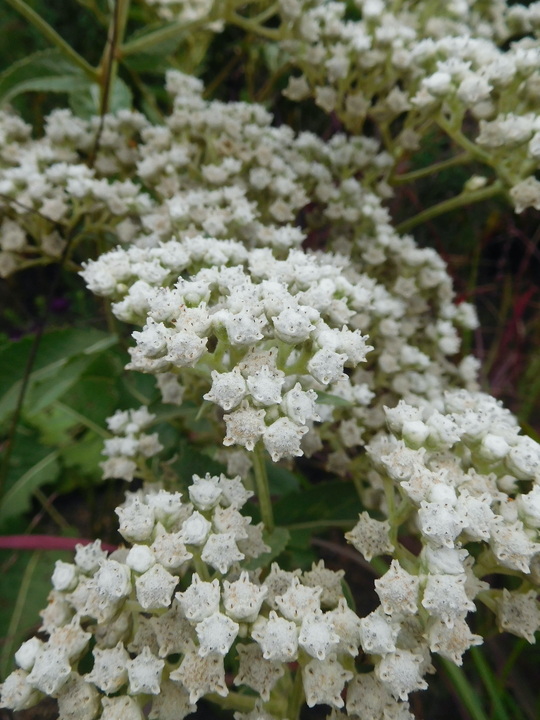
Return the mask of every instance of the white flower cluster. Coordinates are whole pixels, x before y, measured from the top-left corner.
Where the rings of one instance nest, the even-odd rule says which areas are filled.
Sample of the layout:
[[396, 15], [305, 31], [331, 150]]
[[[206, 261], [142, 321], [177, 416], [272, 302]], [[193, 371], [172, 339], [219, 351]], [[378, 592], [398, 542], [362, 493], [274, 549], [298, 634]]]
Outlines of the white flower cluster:
[[[189, 490], [191, 503], [182, 503], [180, 494], [162, 491], [129, 493], [126, 503], [117, 509], [121, 534], [132, 546], [107, 555], [98, 539], [90, 545], [78, 545], [74, 564], [58, 561], [52, 579], [53, 588], [47, 608], [42, 612], [42, 630], [50, 636], [46, 642], [35, 637], [24, 643], [16, 655], [17, 668], [3, 683], [1, 706], [19, 710], [32, 706], [45, 694], [58, 699], [61, 720], [74, 717], [74, 708], [81, 720], [92, 720], [98, 717], [143, 718], [140, 699], [152, 695], [152, 717], [172, 720], [194, 710], [193, 688], [170, 677], [172, 670], [166, 657], [182, 652], [190, 659], [187, 647], [198, 636], [174, 595], [179, 582], [193, 563], [226, 574], [238, 561], [270, 550], [262, 541], [261, 526], [250, 526], [250, 519], [238, 512], [252, 493], [246, 490], [239, 478], [207, 477], [195, 476]], [[89, 653], [90, 645], [94, 663], [90, 672], [80, 675], [78, 668], [81, 658]], [[193, 661], [183, 659], [186, 667]]]
[[117, 249], [87, 264], [82, 274], [92, 290], [119, 298], [112, 306], [115, 314], [123, 320], [145, 322], [143, 329], [132, 334], [137, 344], [131, 351], [130, 368], [144, 372], [177, 374], [185, 387], [203, 377], [211, 387], [203, 397], [225, 411], [226, 430], [225, 445], [240, 445], [251, 451], [261, 439], [273, 460], [302, 454], [300, 443], [310, 424], [318, 419], [316, 390], [324, 389], [344, 377], [344, 369], [365, 361], [370, 347], [359, 330], [349, 330], [344, 323], [363, 311], [370, 302], [371, 285], [358, 276], [343, 277], [344, 258], [328, 255], [320, 258], [292, 249], [284, 260], [278, 260], [270, 249], [246, 249], [241, 243], [197, 236], [161, 244], [158, 248]]
[[[172, 71], [166, 81], [175, 105], [164, 126], [154, 126], [137, 114], [124, 113], [106, 117], [99, 152], [92, 171], [77, 158], [91, 146], [95, 122], [85, 123], [64, 112], [50, 120], [43, 140], [30, 141], [28, 128], [10, 116], [3, 116], [4, 132], [18, 152], [5, 153], [0, 185], [3, 177], [8, 215], [5, 237], [17, 247], [24, 232], [29, 251], [9, 251], [9, 267], [23, 263], [41, 247], [45, 224], [43, 198], [61, 198], [65, 212], [58, 222], [72, 223], [74, 211], [94, 227], [103, 226], [131, 249], [111, 251], [104, 262], [87, 266], [84, 275], [92, 291], [115, 298], [118, 318], [146, 324], [151, 296], [156, 307], [156, 323], [149, 322], [139, 339], [147, 370], [154, 364], [165, 402], [181, 403], [184, 393], [177, 368], [167, 372], [164, 357], [171, 356], [186, 362], [210, 357], [204, 348], [206, 310], [201, 306], [197, 322], [193, 318], [198, 306], [225, 293], [242, 295], [237, 285], [250, 281], [249, 291], [271, 293], [271, 282], [285, 283], [297, 301], [285, 309], [282, 290], [277, 291], [276, 307], [265, 312], [268, 325], [288, 339], [316, 323], [307, 316], [322, 314], [334, 332], [343, 327], [369, 335], [374, 350], [349, 384], [345, 377], [333, 392], [355, 408], [333, 416], [346, 422], [319, 437], [313, 431], [301, 439], [305, 452], [313, 452], [337, 434], [346, 448], [331, 461], [337, 472], [348, 465], [348, 456], [384, 423], [383, 404], [438, 395], [442, 389], [456, 384], [474, 388], [476, 366], [470, 358], [457, 366], [447, 360], [459, 350], [459, 327], [475, 327], [475, 315], [468, 303], [454, 304], [450, 278], [438, 254], [396, 234], [378, 195], [385, 192], [380, 182], [392, 160], [370, 139], [334, 135], [327, 144], [311, 133], [294, 134], [287, 126], [271, 127], [271, 117], [261, 106], [205, 101], [200, 81]], [[175, 333], [178, 347], [163, 353], [166, 338], [159, 332], [170, 311], [154, 295], [163, 284], [163, 298], [172, 299], [170, 287], [188, 270], [191, 282], [174, 290], [186, 300], [189, 333]], [[290, 251], [306, 238], [324, 233], [329, 247], [353, 260], [352, 264], [329, 255], [322, 264], [338, 263], [329, 276], [314, 270], [318, 266], [313, 256]], [[343, 356], [342, 338], [314, 329], [306, 343], [317, 334], [320, 348]], [[353, 284], [365, 290], [363, 308], [357, 296], [353, 307], [341, 287]], [[230, 377], [232, 399], [224, 400], [225, 413], [247, 377]], [[304, 410], [296, 419], [280, 412], [299, 427], [311, 427]], [[236, 304], [232, 310], [236, 327], [248, 309]], [[253, 339], [265, 331], [257, 328], [258, 313], [248, 324]], [[323, 379], [337, 374], [335, 361], [328, 376], [324, 366], [315, 370]], [[302, 209], [305, 229], [291, 225]], [[16, 157], [26, 158], [24, 173], [14, 166]], [[302, 395], [304, 408], [313, 416], [312, 402]], [[283, 271], [286, 257], [298, 276]], [[254, 245], [268, 252], [251, 257]], [[236, 237], [244, 246], [226, 241], [225, 237]], [[34, 212], [40, 212], [38, 233]], [[253, 298], [259, 313], [261, 297]], [[267, 275], [257, 269], [267, 263]], [[294, 312], [300, 302], [302, 315]]]
[[[368, 452], [380, 473], [391, 480], [395, 489], [392, 507], [400, 507], [399, 523], [414, 522], [423, 548], [417, 559], [406, 558], [406, 569], [394, 560], [388, 573], [375, 583], [381, 602], [374, 621], [372, 643], [376, 648], [388, 638], [394, 642], [404, 618], [412, 612], [420, 628], [417, 636], [425, 638], [424, 652], [436, 652], [461, 665], [464, 651], [483, 640], [470, 631], [464, 617], [476, 608], [472, 601], [476, 598], [496, 614], [499, 627], [534, 642], [535, 633], [540, 629], [540, 605], [537, 599], [540, 546], [540, 444], [521, 435], [515, 418], [489, 395], [458, 390], [446, 392], [438, 407], [408, 405], [403, 402], [386, 411], [389, 428], [396, 437], [381, 435], [371, 441]], [[388, 504], [382, 508], [389, 516], [384, 522], [375, 520], [365, 512], [347, 538], [368, 559], [376, 555], [387, 554], [400, 557], [399, 548], [389, 541], [390, 529], [397, 524]], [[515, 591], [492, 589], [482, 578], [496, 574], [511, 574], [522, 578], [522, 585]], [[476, 548], [474, 555], [467, 549], [473, 542]], [[381, 616], [392, 630], [381, 624]]]
[[[275, 562], [262, 582], [258, 571], [249, 573], [238, 564], [270, 549], [263, 544], [261, 530], [238, 511], [251, 495], [238, 478], [195, 476], [189, 490], [190, 503], [182, 503], [180, 494], [162, 491], [130, 493], [125, 504], [117, 509], [121, 534], [132, 547], [106, 554], [99, 541], [77, 548], [74, 564], [58, 561], [52, 579], [53, 588], [47, 608], [42, 612], [42, 631], [48, 634], [48, 640], [33, 638], [22, 644], [15, 657], [18, 667], [2, 684], [1, 706], [17, 710], [29, 708], [46, 694], [58, 699], [60, 720], [72, 719], [75, 708], [81, 720], [99, 718], [143, 718], [142, 705], [151, 700], [150, 718], [177, 720], [194, 711], [198, 700], [211, 692], [227, 696], [224, 657], [239, 658], [233, 684], [252, 688], [265, 703], [290, 663], [298, 663], [308, 705], [325, 704], [343, 708], [342, 691], [351, 680], [348, 703], [354, 711], [367, 701], [357, 694], [367, 677], [351, 671], [351, 661], [361, 649], [375, 654], [383, 651], [371, 643], [370, 618], [362, 622], [348, 606], [340, 583], [344, 572], [328, 570], [322, 561], [304, 573], [282, 571]], [[411, 677], [410, 667], [417, 668], [416, 656], [403, 650], [371, 680], [379, 685], [382, 707], [394, 705], [405, 711], [407, 693], [424, 685]], [[85, 674], [81, 669], [91, 655], [94, 664]]]
[[[287, 60], [301, 70], [301, 75], [290, 77], [285, 93], [291, 100], [304, 100], [310, 96], [327, 113], [335, 112], [351, 131], [361, 132], [367, 118], [383, 127], [395, 159], [419, 148], [422, 138], [422, 125], [431, 119], [467, 150], [497, 171], [519, 213], [526, 207], [540, 207], [540, 184], [535, 178], [540, 158], [537, 102], [538, 88], [537, 70], [540, 60], [537, 3], [527, 7], [505, 3], [455, 2], [426, 5], [420, 14], [414, 2], [404, 2], [390, 8], [381, 0], [355, 0], [360, 17], [351, 20], [344, 3], [316, 0], [288, 0], [280, 4], [281, 26], [281, 45]], [[471, 131], [470, 115], [480, 122], [480, 133], [476, 139]], [[391, 123], [399, 117], [400, 121], [395, 138], [388, 135]]]
[[118, 411], [112, 416], [107, 419], [107, 426], [114, 436], [105, 440], [102, 453], [109, 459], [101, 463], [104, 478], [120, 478], [132, 481], [138, 467], [138, 461], [147, 459], [159, 453], [163, 448], [156, 433], [149, 434], [141, 432], [155, 420], [155, 415], [148, 412], [147, 407], [143, 406], [136, 410]]

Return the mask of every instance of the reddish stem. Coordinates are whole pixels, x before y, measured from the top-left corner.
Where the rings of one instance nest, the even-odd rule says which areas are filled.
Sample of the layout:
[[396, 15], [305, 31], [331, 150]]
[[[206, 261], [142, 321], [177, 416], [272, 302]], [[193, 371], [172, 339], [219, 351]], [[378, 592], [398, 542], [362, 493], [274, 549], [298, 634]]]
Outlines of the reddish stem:
[[[60, 550], [73, 551], [78, 544], [84, 545], [89, 544], [94, 541], [88, 539], [74, 538], [44, 535], [11, 535], [9, 536], [0, 536], [0, 549], [27, 550]], [[110, 544], [102, 543], [102, 548], [108, 552], [112, 552], [118, 548]]]

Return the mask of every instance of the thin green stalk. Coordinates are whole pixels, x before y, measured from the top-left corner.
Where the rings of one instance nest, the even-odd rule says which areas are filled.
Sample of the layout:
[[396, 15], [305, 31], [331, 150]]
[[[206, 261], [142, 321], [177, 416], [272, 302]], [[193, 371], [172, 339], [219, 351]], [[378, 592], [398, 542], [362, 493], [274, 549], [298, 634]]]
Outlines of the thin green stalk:
[[128, 41], [119, 47], [119, 57], [124, 58], [139, 53], [146, 52], [160, 44], [175, 38], [180, 38], [200, 26], [206, 25], [211, 21], [212, 17], [206, 17], [189, 22], [178, 21]]
[[215, 693], [211, 693], [204, 696], [205, 698], [219, 707], [225, 709], [232, 709], [244, 713], [249, 713], [254, 710], [257, 698], [255, 696], [243, 695], [237, 692], [229, 691], [228, 695], [224, 697]]
[[59, 401], [53, 402], [53, 406], [64, 414], [71, 417], [89, 429], [93, 431], [98, 435], [104, 438], [110, 438], [111, 434], [102, 427], [88, 418], [67, 405]]
[[226, 17], [226, 21], [241, 28], [246, 31], [274, 41], [278, 41], [282, 39], [282, 33], [280, 28], [268, 28], [255, 22], [248, 18], [243, 17], [234, 12], [230, 12]]
[[470, 650], [471, 657], [480, 676], [492, 703], [493, 711], [493, 720], [510, 720], [502, 701], [501, 696], [504, 691], [502, 683], [495, 677], [483, 653], [477, 647], [472, 647]]
[[92, 66], [78, 53], [35, 11], [22, 0], [7, 0], [7, 2], [40, 32], [42, 36], [54, 45], [74, 64], [78, 67], [93, 81], [98, 81], [98, 70]]
[[441, 657], [440, 660], [457, 694], [471, 716], [472, 720], [488, 720], [487, 716], [484, 712], [477, 694], [465, 676], [463, 669], [457, 666], [451, 661]]
[[0, 657], [0, 674], [4, 677], [6, 676], [10, 660], [12, 658], [14, 650], [13, 645], [16, 631], [19, 626], [22, 616], [25, 610], [26, 600], [29, 592], [32, 579], [42, 554], [41, 552], [36, 551], [31, 556], [25, 569], [14, 606], [13, 615], [12, 613], [6, 635], [7, 639], [3, 645]]
[[397, 233], [404, 233], [408, 232], [413, 228], [438, 216], [465, 206], [491, 198], [503, 193], [504, 189], [503, 185], [501, 181], [495, 181], [491, 186], [477, 190], [464, 192], [457, 196], [441, 202], [430, 207], [396, 226]]
[[400, 185], [413, 182], [428, 176], [471, 161], [472, 157], [468, 151], [461, 154], [416, 170], [391, 176], [390, 180], [390, 184], [395, 185]]
[[256, 490], [262, 519], [267, 531], [271, 533], [274, 528], [273, 509], [269, 490], [269, 486], [265, 463], [264, 449], [261, 443], [257, 443], [254, 449], [253, 456], [253, 464]]
[[287, 716], [288, 720], [298, 720], [305, 697], [302, 676], [301, 667], [298, 666], [291, 695], [289, 699]]

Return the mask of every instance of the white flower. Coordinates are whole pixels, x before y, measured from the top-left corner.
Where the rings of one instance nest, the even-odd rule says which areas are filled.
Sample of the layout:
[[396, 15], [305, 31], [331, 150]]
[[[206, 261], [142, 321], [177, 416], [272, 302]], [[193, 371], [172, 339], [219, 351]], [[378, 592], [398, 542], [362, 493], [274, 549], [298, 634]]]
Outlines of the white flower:
[[328, 619], [332, 622], [335, 631], [339, 637], [339, 644], [336, 650], [338, 653], [347, 652], [354, 658], [358, 655], [360, 643], [361, 631], [360, 619], [356, 613], [348, 607], [345, 598], [341, 598], [336, 608], [327, 614]]
[[126, 557], [126, 565], [138, 573], [145, 573], [156, 561], [155, 555], [149, 547], [145, 545], [133, 545]]
[[256, 410], [248, 405], [244, 402], [241, 407], [228, 415], [224, 415], [224, 419], [227, 427], [226, 436], [222, 442], [226, 446], [236, 444], [243, 445], [248, 450], [252, 451], [255, 445], [264, 432], [266, 427], [264, 422], [265, 410]]
[[177, 367], [193, 366], [202, 356], [206, 351], [207, 339], [201, 338], [193, 332], [187, 331], [178, 331], [173, 334], [168, 342], [166, 359], [173, 365]]
[[102, 720], [144, 720], [144, 715], [140, 706], [134, 698], [127, 696], [120, 696], [112, 698], [107, 697], [102, 699], [103, 709], [102, 716]]
[[380, 607], [360, 620], [360, 636], [362, 647], [366, 653], [382, 655], [396, 650], [395, 642], [399, 632], [399, 625], [391, 622], [391, 617], [382, 612]]
[[80, 568], [83, 573], [94, 574], [99, 567], [101, 560], [105, 559], [107, 555], [106, 551], [102, 550], [101, 545], [101, 540], [98, 539], [91, 543], [85, 545], [81, 544], [77, 544], [75, 547], [75, 564]]
[[309, 361], [307, 367], [310, 374], [318, 381], [324, 385], [337, 381], [343, 375], [343, 364], [347, 359], [347, 355], [343, 354], [339, 354], [331, 350], [321, 349], [315, 353]]
[[220, 587], [219, 582], [216, 578], [211, 582], [205, 582], [201, 580], [197, 573], [194, 573], [189, 587], [183, 593], [176, 593], [175, 597], [180, 604], [187, 618], [193, 622], [199, 622], [218, 611], [220, 600]]
[[34, 688], [48, 695], [52, 695], [58, 692], [62, 686], [67, 680], [71, 673], [71, 666], [66, 651], [61, 647], [52, 647], [44, 644], [39, 650], [35, 659], [32, 670], [27, 677], [28, 684]]
[[270, 693], [278, 679], [283, 676], [285, 669], [283, 663], [270, 661], [264, 658], [258, 644], [254, 643], [237, 645], [237, 649], [239, 656], [239, 668], [238, 673], [234, 680], [235, 685], [245, 684], [260, 694], [261, 698], [266, 702], [270, 697]]
[[324, 660], [333, 649], [339, 644], [340, 638], [334, 631], [332, 623], [327, 615], [323, 615], [321, 611], [304, 615], [301, 626], [298, 641], [299, 645], [308, 653], [319, 660]]
[[156, 657], [150, 650], [147, 645], [141, 653], [131, 660], [126, 663], [129, 682], [129, 691], [133, 694], [152, 694], [157, 695], [160, 691], [160, 683], [165, 661]]
[[178, 576], [172, 576], [160, 563], [156, 563], [135, 580], [137, 599], [143, 609], [148, 610], [169, 607], [174, 590], [179, 580]]
[[266, 365], [253, 374], [248, 376], [246, 382], [249, 391], [256, 403], [260, 405], [268, 406], [281, 403], [281, 391], [284, 381], [284, 373], [280, 371], [272, 370]]
[[170, 673], [170, 679], [174, 681], [180, 681], [189, 692], [189, 702], [193, 704], [201, 697], [207, 693], [216, 692], [223, 697], [227, 696], [228, 691], [225, 679], [225, 673], [222, 654], [210, 653], [204, 656], [199, 655], [196, 647], [192, 645], [185, 655], [179, 668]]
[[272, 610], [267, 620], [262, 617], [254, 625], [252, 631], [252, 636], [259, 644], [263, 652], [263, 656], [266, 660], [284, 662], [291, 662], [296, 659], [298, 650], [298, 629], [295, 623], [287, 620], [278, 616], [276, 612]]
[[450, 627], [440, 619], [432, 619], [429, 624], [428, 635], [429, 647], [432, 652], [436, 652], [459, 666], [463, 663], [463, 655], [470, 647], [480, 645], [484, 642], [481, 636], [473, 634], [464, 619], [459, 619], [455, 621], [452, 627]]
[[535, 635], [540, 627], [540, 607], [537, 598], [537, 594], [536, 590], [530, 590], [524, 594], [517, 591], [510, 591], [505, 588], [500, 596], [497, 600], [497, 618], [500, 629], [511, 633], [517, 636], [525, 638], [530, 643], [535, 643]]
[[197, 475], [193, 475], [193, 482], [189, 488], [189, 492], [190, 498], [194, 505], [200, 510], [204, 512], [210, 510], [217, 505], [220, 500], [222, 491], [218, 484], [218, 476], [211, 477], [208, 472], [205, 478], [202, 478]]
[[121, 641], [115, 647], [109, 648], [101, 648], [97, 647], [93, 648], [94, 664], [92, 670], [85, 676], [88, 681], [93, 683], [105, 693], [110, 694], [117, 692], [127, 681], [128, 677], [127, 670], [127, 663], [130, 658]]
[[18, 669], [11, 673], [4, 681], [1, 686], [0, 706], [17, 711], [29, 708], [38, 703], [41, 697], [39, 692], [27, 682], [27, 678], [28, 674], [22, 669]]
[[75, 565], [58, 560], [55, 564], [55, 569], [52, 576], [51, 582], [55, 590], [62, 591], [69, 591], [74, 589], [78, 582], [78, 569]]
[[220, 373], [214, 369], [211, 374], [212, 380], [212, 386], [210, 391], [203, 396], [203, 399], [216, 403], [222, 407], [225, 411], [229, 411], [238, 405], [247, 394], [247, 388], [246, 381], [239, 372], [238, 368], [234, 368], [232, 372]]
[[195, 510], [184, 522], [180, 534], [181, 541], [188, 545], [200, 546], [206, 541], [211, 529], [211, 524], [202, 514]]
[[420, 655], [407, 650], [398, 650], [394, 653], [389, 653], [385, 655], [375, 669], [375, 673], [388, 687], [393, 696], [397, 699], [406, 700], [409, 693], [427, 688], [427, 683], [422, 679], [421, 670], [423, 663], [423, 657]]
[[209, 564], [224, 575], [227, 572], [233, 563], [244, 559], [245, 555], [239, 550], [233, 533], [216, 533], [210, 535], [201, 554], [201, 559]]
[[264, 599], [268, 592], [267, 587], [256, 585], [250, 581], [247, 571], [243, 571], [237, 581], [231, 582], [223, 581], [223, 601], [226, 612], [233, 619], [239, 622], [254, 622], [258, 615]]
[[149, 539], [154, 529], [155, 521], [155, 515], [153, 509], [135, 497], [129, 504], [118, 507], [115, 511], [119, 518], [120, 522], [119, 530], [123, 537], [130, 542], [140, 542]]
[[379, 555], [390, 554], [394, 551], [394, 547], [389, 538], [390, 530], [390, 525], [388, 521], [378, 521], [370, 517], [368, 513], [364, 511], [359, 516], [359, 520], [351, 532], [345, 533], [345, 538], [369, 561], [374, 557]]
[[314, 659], [302, 668], [302, 676], [307, 705], [311, 707], [317, 704], [327, 704], [339, 708], [344, 707], [344, 702], [341, 696], [345, 683], [353, 677], [353, 673], [344, 669], [337, 659], [336, 655], [332, 654], [322, 660]]
[[311, 322], [310, 314], [306, 308], [294, 308], [286, 308], [280, 312], [278, 316], [272, 317], [275, 333], [278, 338], [283, 341], [292, 344], [300, 343], [308, 339], [315, 327]]
[[107, 598], [116, 599], [120, 599], [128, 596], [131, 591], [131, 575], [129, 567], [121, 563], [114, 560], [105, 560], [101, 562], [100, 567], [95, 576], [96, 587], [99, 593]]
[[286, 417], [281, 417], [265, 429], [263, 439], [265, 447], [271, 456], [273, 461], [276, 462], [284, 457], [301, 456], [303, 452], [300, 447], [301, 439], [308, 431], [307, 426], [299, 426]]
[[33, 637], [23, 643], [15, 654], [14, 659], [19, 667], [28, 672], [32, 669], [39, 650], [43, 647], [44, 642], [35, 637]]
[[397, 613], [416, 614], [418, 610], [418, 595], [420, 583], [420, 578], [410, 574], [401, 567], [398, 561], [393, 560], [388, 571], [385, 575], [375, 581], [375, 589], [381, 601], [382, 607], [387, 614]]
[[226, 615], [218, 611], [206, 617], [196, 625], [195, 629], [199, 640], [199, 654], [203, 657], [207, 655], [216, 653], [225, 656], [229, 650], [237, 635], [239, 630], [239, 625]]
[[293, 577], [286, 591], [281, 596], [275, 597], [275, 602], [281, 612], [287, 619], [292, 620], [300, 621], [307, 615], [320, 610], [320, 598], [322, 594], [322, 588], [318, 587], [312, 588], [302, 585], [297, 577]]
[[255, 317], [247, 310], [243, 310], [236, 314], [227, 313], [224, 318], [224, 323], [230, 342], [234, 345], [244, 345], [253, 344], [264, 337], [260, 330], [266, 325], [266, 320], [263, 316]]
[[433, 615], [441, 619], [450, 629], [456, 620], [463, 619], [468, 612], [475, 609], [475, 605], [467, 596], [465, 589], [466, 577], [464, 573], [460, 575], [428, 575], [422, 601], [422, 605]]
[[196, 705], [190, 702], [189, 697], [189, 693], [180, 685], [176, 682], [166, 680], [161, 683], [159, 694], [153, 697], [151, 710], [149, 716], [150, 720], [183, 720], [184, 717], [196, 711]]
[[317, 421], [321, 419], [316, 410], [317, 394], [312, 388], [304, 392], [301, 385], [298, 381], [293, 388], [283, 395], [281, 406], [282, 411], [286, 413], [289, 418], [298, 425], [305, 425], [307, 421], [312, 420]]

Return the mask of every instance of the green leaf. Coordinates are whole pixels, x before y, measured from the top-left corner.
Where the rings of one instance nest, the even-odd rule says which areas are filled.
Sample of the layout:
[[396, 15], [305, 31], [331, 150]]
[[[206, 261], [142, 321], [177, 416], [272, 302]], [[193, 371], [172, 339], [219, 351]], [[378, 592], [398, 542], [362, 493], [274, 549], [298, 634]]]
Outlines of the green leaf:
[[[58, 451], [54, 450], [45, 455], [15, 480], [10, 483], [10, 477], [17, 471], [13, 469], [8, 478], [8, 487], [2, 499], [0, 506], [0, 525], [9, 517], [26, 512], [30, 506], [31, 497], [35, 489], [46, 483], [51, 482], [57, 478], [59, 472]], [[39, 447], [42, 451], [46, 449]]]
[[[88, 364], [84, 358], [103, 352], [116, 343], [116, 337], [104, 332], [91, 329], [68, 329], [53, 331], [44, 335], [41, 339], [29, 380], [26, 406], [30, 407], [28, 401], [34, 391], [40, 408], [60, 397], [80, 376]], [[27, 337], [6, 347], [0, 351], [0, 423], [4, 422], [14, 410], [17, 404], [28, 357], [34, 342], [34, 338]], [[81, 359], [79, 365], [73, 362], [75, 358]], [[39, 384], [45, 382], [49, 384], [42, 385], [39, 391]], [[62, 391], [56, 392], [57, 387]]]
[[0, 570], [2, 577], [0, 596], [0, 643], [1, 647], [0, 662], [0, 677], [4, 678], [13, 668], [13, 656], [20, 644], [37, 630], [40, 623], [38, 612], [46, 606], [48, 593], [51, 589], [51, 577], [56, 560], [61, 559], [67, 561], [73, 560], [70, 553], [59, 553], [27, 552], [16, 554], [9, 551], [0, 551]]
[[[101, 113], [101, 89], [97, 84], [90, 81], [84, 76], [79, 86], [72, 91], [69, 96], [69, 104], [74, 113], [80, 117], [88, 119]], [[123, 109], [131, 109], [133, 101], [132, 94], [129, 88], [124, 81], [117, 77], [114, 82], [109, 101], [109, 112], [116, 112]]]
[[274, 505], [274, 517], [277, 525], [287, 526], [310, 521], [333, 520], [357, 520], [358, 514], [361, 509], [356, 491], [352, 483], [335, 481], [331, 482], [319, 483], [300, 493], [291, 493], [278, 500]]
[[290, 493], [299, 491], [301, 482], [298, 476], [286, 468], [272, 462], [267, 462], [266, 465], [270, 490], [271, 494], [277, 496], [282, 496]]
[[15, 97], [25, 92], [60, 92], [69, 93], [77, 89], [81, 82], [87, 82], [85, 75], [77, 66], [69, 62], [63, 54], [57, 50], [51, 49], [34, 53], [16, 62], [0, 75], [0, 104], [7, 104]]

